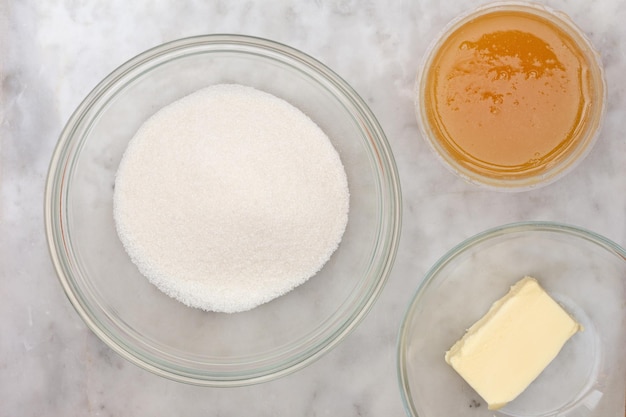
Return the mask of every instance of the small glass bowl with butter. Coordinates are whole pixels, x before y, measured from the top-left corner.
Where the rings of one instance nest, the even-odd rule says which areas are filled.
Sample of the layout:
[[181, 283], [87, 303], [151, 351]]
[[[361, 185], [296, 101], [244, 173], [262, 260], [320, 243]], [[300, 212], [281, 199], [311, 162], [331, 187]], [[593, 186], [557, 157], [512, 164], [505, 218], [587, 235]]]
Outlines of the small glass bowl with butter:
[[[398, 376], [405, 409], [409, 416], [426, 417], [466, 415], [491, 417], [496, 416], [617, 416], [624, 412], [624, 393], [626, 389], [626, 359], [624, 355], [626, 334], [626, 250], [615, 243], [597, 234], [577, 227], [549, 222], [525, 222], [501, 226], [481, 233], [454, 247], [430, 269], [412, 299], [401, 326], [398, 342]], [[486, 402], [446, 360], [446, 354], [480, 318], [518, 282], [526, 276], [534, 276], [544, 289], [582, 328], [566, 342], [556, 356], [517, 398], [497, 410], [489, 410]], [[541, 338], [531, 343], [542, 344]]]
[[502, 191], [522, 191], [551, 183], [573, 169], [589, 153], [596, 141], [604, 116], [606, 96], [606, 88], [601, 60], [588, 38], [567, 16], [541, 5], [525, 2], [496, 2], [476, 9], [452, 21], [430, 47], [419, 70], [415, 87], [415, 104], [422, 135], [437, 157], [453, 172], [471, 183]]

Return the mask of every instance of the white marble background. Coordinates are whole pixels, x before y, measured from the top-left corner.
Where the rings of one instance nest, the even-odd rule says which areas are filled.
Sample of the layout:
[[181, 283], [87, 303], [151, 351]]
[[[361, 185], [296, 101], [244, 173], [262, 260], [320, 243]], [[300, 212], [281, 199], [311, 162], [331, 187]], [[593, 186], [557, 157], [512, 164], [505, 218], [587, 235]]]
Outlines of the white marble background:
[[[373, 0], [259, 1], [140, 0], [78, 1], [0, 0], [0, 180], [0, 416], [245, 416], [404, 416], [396, 380], [395, 343], [400, 320], [414, 288], [432, 263], [458, 242], [489, 227], [520, 220], [556, 220], [585, 227], [626, 245], [626, 45], [626, 3], [622, 0], [550, 0], [546, 3], [569, 14], [585, 31], [602, 54], [608, 83], [608, 112], [601, 138], [594, 150], [576, 170], [553, 185], [526, 193], [500, 193], [478, 189], [454, 177], [432, 156], [418, 133], [411, 97], [415, 71], [425, 48], [447, 21], [480, 2], [448, 0], [377, 1]], [[233, 389], [215, 389], [190, 386], [159, 378], [120, 359], [86, 328], [65, 297], [49, 261], [43, 227], [43, 190], [49, 159], [61, 129], [75, 107], [96, 83], [121, 63], [149, 47], [181, 37], [215, 32], [251, 34], [286, 43], [318, 58], [344, 77], [367, 101], [385, 129], [395, 154], [404, 192], [403, 234], [395, 268], [381, 297], [361, 325], [333, 351], [302, 371], [267, 384]]]

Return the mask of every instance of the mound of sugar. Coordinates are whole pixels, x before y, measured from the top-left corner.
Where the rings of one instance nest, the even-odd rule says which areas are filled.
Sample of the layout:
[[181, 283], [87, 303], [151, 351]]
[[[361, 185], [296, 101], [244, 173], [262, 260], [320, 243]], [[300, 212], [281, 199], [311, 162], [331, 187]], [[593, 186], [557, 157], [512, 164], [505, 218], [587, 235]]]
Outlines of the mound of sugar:
[[114, 193], [114, 217], [118, 234], [127, 253], [143, 275], [163, 292], [189, 306], [209, 311], [235, 312], [248, 310], [284, 294], [304, 282], [319, 271], [337, 248], [347, 224], [349, 204], [349, 194], [346, 174], [338, 154], [323, 131], [302, 112], [282, 99], [246, 86], [223, 84], [202, 89], [161, 109], [143, 124], [128, 145], [117, 172]]

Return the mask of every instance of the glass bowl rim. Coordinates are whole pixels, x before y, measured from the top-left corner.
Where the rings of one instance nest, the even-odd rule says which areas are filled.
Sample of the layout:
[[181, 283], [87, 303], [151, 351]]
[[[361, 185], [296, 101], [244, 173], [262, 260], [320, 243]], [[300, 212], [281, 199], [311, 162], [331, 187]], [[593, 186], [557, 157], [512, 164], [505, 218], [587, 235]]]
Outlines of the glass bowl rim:
[[[364, 101], [348, 83], [327, 66], [304, 52], [273, 40], [240, 34], [208, 34], [178, 39], [158, 45], [142, 52], [120, 65], [100, 81], [80, 103], [66, 122], [53, 152], [47, 175], [44, 197], [44, 221], [49, 253], [57, 276], [70, 302], [88, 328], [111, 349], [130, 362], [155, 374], [177, 381], [197, 385], [221, 387], [247, 385], [269, 381], [301, 369], [313, 362], [329, 351], [347, 336], [361, 321], [369, 311], [380, 294], [391, 272], [399, 245], [402, 219], [401, 188], [396, 164], [389, 144], [382, 128], [373, 113]], [[240, 372], [203, 374], [178, 371], [175, 366], [166, 367], [165, 361], [153, 359], [149, 362], [125, 342], [124, 338], [103, 329], [101, 324], [89, 312], [90, 307], [81, 296], [80, 291], [67, 265], [73, 261], [68, 256], [66, 231], [63, 226], [66, 175], [71, 164], [78, 154], [74, 149], [80, 138], [75, 136], [75, 130], [90, 113], [91, 109], [98, 106], [106, 94], [117, 89], [126, 75], [170, 54], [183, 53], [194, 48], [217, 48], [204, 51], [208, 53], [220, 51], [228, 45], [255, 52], [265, 58], [270, 58], [272, 54], [296, 63], [304, 68], [306, 74], [316, 80], [321, 79], [333, 86], [332, 95], [343, 103], [348, 102], [353, 116], [358, 116], [360, 130], [367, 132], [367, 140], [376, 151], [376, 176], [380, 190], [379, 201], [381, 213], [378, 223], [377, 244], [372, 256], [377, 266], [372, 270], [365, 295], [355, 301], [349, 315], [338, 320], [332, 315], [323, 323], [329, 330], [321, 332], [316, 328], [314, 334], [317, 339], [322, 332], [324, 337], [314, 343], [303, 337], [306, 349], [271, 367], [264, 365], [255, 369], [253, 373]], [[345, 312], [340, 307], [337, 312]]]

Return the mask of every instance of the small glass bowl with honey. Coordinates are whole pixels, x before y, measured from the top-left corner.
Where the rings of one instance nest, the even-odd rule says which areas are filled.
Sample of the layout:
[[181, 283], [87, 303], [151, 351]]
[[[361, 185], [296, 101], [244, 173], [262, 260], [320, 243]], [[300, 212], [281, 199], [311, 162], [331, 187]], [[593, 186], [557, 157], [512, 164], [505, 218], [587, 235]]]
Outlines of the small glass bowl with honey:
[[586, 156], [595, 143], [604, 115], [606, 88], [600, 57], [584, 34], [567, 16], [537, 4], [521, 2], [504, 2], [483, 6], [451, 22], [427, 52], [416, 82], [416, 110], [422, 133], [437, 155], [455, 172], [469, 182], [500, 190], [521, 191], [548, 184], [564, 175]]

